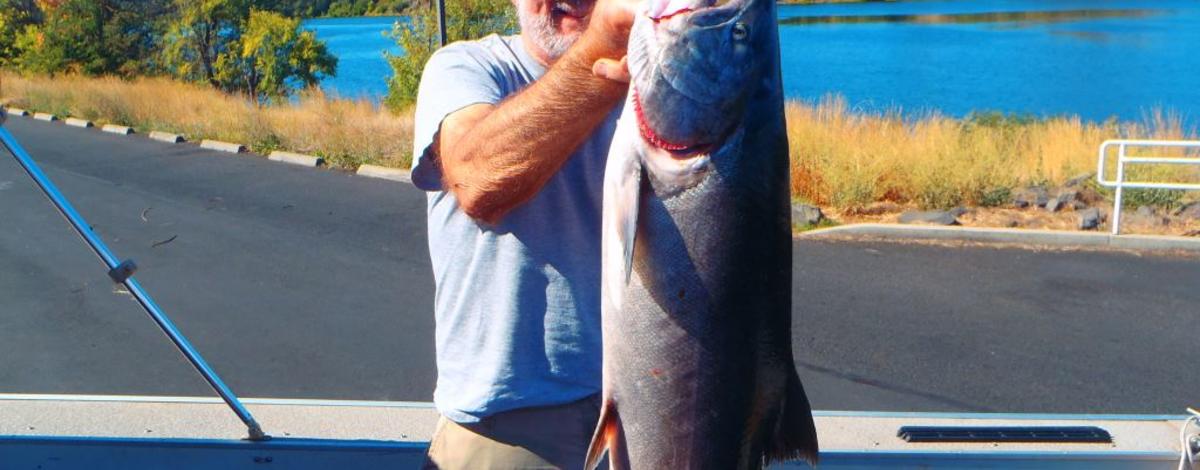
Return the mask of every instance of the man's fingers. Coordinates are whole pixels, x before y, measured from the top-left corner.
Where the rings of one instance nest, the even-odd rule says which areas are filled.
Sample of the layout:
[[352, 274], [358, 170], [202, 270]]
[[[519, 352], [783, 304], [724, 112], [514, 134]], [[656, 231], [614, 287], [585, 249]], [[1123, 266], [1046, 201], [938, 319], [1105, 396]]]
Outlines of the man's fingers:
[[628, 69], [626, 58], [622, 57], [619, 61], [611, 59], [603, 58], [596, 61], [593, 65], [593, 74], [599, 77], [623, 83], [628, 83], [631, 79]]

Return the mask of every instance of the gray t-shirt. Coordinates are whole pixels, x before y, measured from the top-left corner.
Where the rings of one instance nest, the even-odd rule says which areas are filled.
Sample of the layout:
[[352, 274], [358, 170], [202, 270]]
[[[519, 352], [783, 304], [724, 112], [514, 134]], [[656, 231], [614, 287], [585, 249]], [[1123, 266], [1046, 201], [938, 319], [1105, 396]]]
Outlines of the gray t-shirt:
[[615, 109], [533, 199], [514, 209], [496, 226], [481, 225], [461, 211], [454, 194], [443, 190], [440, 166], [429, 148], [445, 115], [476, 103], [497, 104], [542, 76], [546, 69], [528, 54], [518, 36], [503, 37], [492, 35], [479, 40], [453, 43], [436, 52], [426, 65], [420, 84], [415, 119], [413, 184], [427, 192], [429, 246], [436, 285], [435, 310], [438, 378], [433, 400], [441, 413], [452, 420], [466, 424], [505, 410], [571, 402], [599, 392], [601, 379], [600, 284], [600, 240], [602, 184], [605, 161], [619, 111]]

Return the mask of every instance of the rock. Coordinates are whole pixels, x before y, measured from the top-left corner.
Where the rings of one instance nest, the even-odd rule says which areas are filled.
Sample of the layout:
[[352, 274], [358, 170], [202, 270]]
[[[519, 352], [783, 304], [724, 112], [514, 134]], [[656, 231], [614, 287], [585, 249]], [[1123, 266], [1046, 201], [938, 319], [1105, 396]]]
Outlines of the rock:
[[1105, 201], [1104, 196], [1094, 189], [1090, 187], [1083, 187], [1085, 188], [1078, 189], [1076, 193], [1076, 200], [1081, 201], [1089, 205], [1091, 205]]
[[1195, 202], [1187, 203], [1175, 211], [1174, 215], [1186, 219], [1200, 219], [1200, 200]]
[[1083, 230], [1092, 230], [1098, 228], [1101, 222], [1101, 216], [1100, 211], [1096, 208], [1089, 208], [1079, 213], [1080, 220], [1079, 221], [1078, 227]]
[[1032, 206], [1043, 207], [1048, 203], [1050, 198], [1046, 189], [1039, 186], [1035, 186], [1021, 189], [1015, 192], [1012, 201], [1014, 206], [1021, 208]]
[[1066, 187], [1077, 187], [1081, 186], [1095, 176], [1095, 174], [1090, 172], [1086, 172], [1075, 176], [1067, 180], [1064, 185]]
[[1011, 228], [1019, 227], [1020, 226], [1020, 222], [1014, 219], [1010, 219], [1005, 222], [1004, 226]]
[[1054, 199], [1050, 199], [1044, 207], [1047, 211], [1052, 212], [1057, 212], [1065, 206], [1059, 199], [1055, 198]]
[[1072, 202], [1072, 206], [1074, 210], [1079, 211], [1085, 209], [1090, 205], [1080, 200], [1076, 200]]
[[792, 204], [792, 222], [797, 225], [806, 226], [816, 225], [826, 218], [819, 207], [803, 204]]
[[947, 211], [956, 218], [964, 215], [972, 211], [964, 206], [959, 206]]
[[900, 211], [901, 207], [896, 203], [888, 201], [882, 201], [869, 204], [869, 205], [856, 211], [860, 215], [881, 215]]
[[1139, 206], [1135, 212], [1129, 216], [1126, 220], [1134, 224], [1154, 226], [1164, 226], [1170, 224], [1170, 218], [1157, 216], [1153, 208], [1148, 206]]
[[1059, 202], [1065, 205], [1072, 203], [1078, 198], [1079, 192], [1078, 190], [1070, 189], [1062, 189], [1058, 194], [1056, 198]]
[[952, 213], [945, 211], [907, 211], [900, 215], [899, 222], [905, 224], [923, 224], [946, 225], [958, 225], [958, 221]]
[[1069, 189], [1064, 189], [1054, 198], [1049, 200], [1045, 206], [1046, 210], [1053, 212], [1061, 210], [1074, 203], [1078, 194], [1078, 191]]

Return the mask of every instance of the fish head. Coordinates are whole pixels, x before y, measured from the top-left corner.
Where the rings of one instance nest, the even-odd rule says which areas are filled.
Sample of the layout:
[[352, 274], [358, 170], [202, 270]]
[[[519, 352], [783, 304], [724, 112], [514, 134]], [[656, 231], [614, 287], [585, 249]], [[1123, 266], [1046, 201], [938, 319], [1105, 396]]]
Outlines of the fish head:
[[629, 40], [628, 64], [631, 76], [631, 97], [651, 174], [674, 173], [693, 174], [711, 166], [709, 160], [723, 154], [739, 155], [743, 152], [722, 152], [736, 140], [738, 132], [747, 125], [747, 113], [758, 96], [778, 92], [778, 36], [775, 18], [774, 0], [648, 0], [644, 10], [635, 20]]

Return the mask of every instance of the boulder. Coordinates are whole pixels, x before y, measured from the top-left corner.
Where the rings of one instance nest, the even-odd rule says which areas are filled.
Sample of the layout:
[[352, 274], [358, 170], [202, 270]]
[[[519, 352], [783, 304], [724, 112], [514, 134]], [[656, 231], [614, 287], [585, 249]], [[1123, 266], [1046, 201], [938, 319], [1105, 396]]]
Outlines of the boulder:
[[826, 218], [819, 207], [803, 204], [792, 204], [792, 222], [797, 225], [806, 226], [816, 225]]
[[1017, 190], [1014, 193], [1012, 201], [1013, 205], [1019, 208], [1024, 208], [1032, 206], [1040, 207], [1044, 207], [1050, 200], [1048, 192], [1045, 188], [1038, 186], [1034, 186]]
[[1175, 211], [1174, 215], [1183, 219], [1192, 220], [1200, 219], [1200, 201], [1196, 201], [1185, 204]]
[[1078, 194], [1078, 190], [1068, 189], [1064, 189], [1059, 192], [1055, 198], [1049, 200], [1045, 206], [1047, 211], [1054, 212], [1064, 209], [1069, 206], [1073, 206]]
[[947, 211], [956, 218], [964, 215], [971, 212], [971, 210], [963, 206], [959, 206]]
[[1099, 209], [1095, 208], [1090, 208], [1079, 212], [1079, 222], [1078, 227], [1083, 230], [1092, 230], [1098, 228], [1102, 220], [1102, 219]]
[[856, 213], [860, 215], [881, 215], [900, 211], [901, 206], [893, 202], [887, 201], [881, 201], [872, 203], [863, 208], [857, 210]]
[[1134, 224], [1153, 226], [1164, 226], [1170, 224], [1170, 218], [1158, 216], [1153, 208], [1148, 206], [1139, 206], [1135, 212], [1131, 214], [1126, 220]]
[[945, 225], [957, 225], [959, 224], [955, 215], [947, 211], [907, 211], [900, 215], [899, 222], [905, 224], [922, 224]]
[[1081, 201], [1089, 205], [1100, 203], [1105, 201], [1105, 197], [1093, 188], [1089, 187], [1086, 187], [1076, 190], [1076, 200]]
[[1066, 187], [1079, 187], [1083, 185], [1094, 177], [1096, 173], [1088, 172], [1079, 174], [1067, 180], [1064, 185]]
[[1044, 207], [1047, 211], [1052, 212], [1057, 212], [1065, 206], [1059, 199], [1055, 198], [1054, 199], [1050, 199]]

